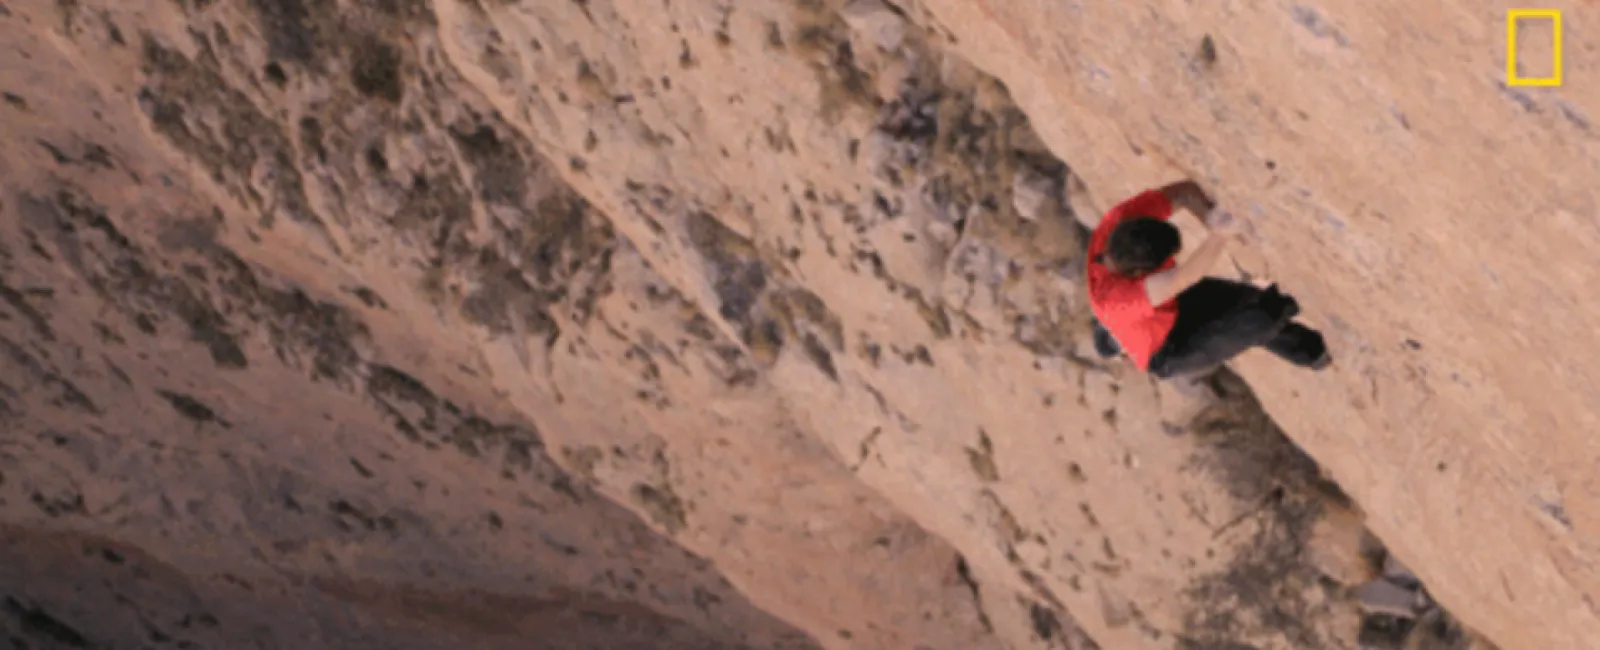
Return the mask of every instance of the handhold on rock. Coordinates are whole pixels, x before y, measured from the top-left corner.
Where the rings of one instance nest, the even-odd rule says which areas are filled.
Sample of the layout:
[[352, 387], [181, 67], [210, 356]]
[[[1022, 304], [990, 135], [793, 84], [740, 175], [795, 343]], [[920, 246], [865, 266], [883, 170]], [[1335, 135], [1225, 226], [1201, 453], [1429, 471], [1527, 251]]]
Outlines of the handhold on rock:
[[1024, 566], [1037, 567], [1043, 566], [1050, 559], [1050, 548], [1037, 540], [1029, 539], [1017, 543], [1014, 549], [1019, 559], [1023, 562]]
[[1419, 588], [1415, 593], [1415, 601], [1414, 610], [1420, 612], [1428, 612], [1437, 610], [1436, 605], [1426, 590]]
[[1364, 584], [1356, 590], [1356, 597], [1363, 610], [1372, 614], [1378, 614], [1407, 619], [1415, 617], [1416, 593], [1410, 590], [1383, 579], [1374, 579]]
[[1329, 504], [1323, 516], [1318, 519], [1312, 527], [1305, 546], [1308, 561], [1323, 575], [1342, 585], [1351, 586], [1359, 585], [1375, 577], [1375, 572], [1364, 555], [1366, 534], [1361, 515], [1351, 509]]
[[862, 141], [858, 150], [858, 155], [870, 172], [874, 174], [882, 174], [885, 170], [893, 167], [897, 161], [895, 141], [893, 137], [881, 129], [873, 129]]
[[851, 28], [885, 51], [889, 52], [898, 51], [906, 36], [904, 19], [880, 0], [851, 0], [841, 11], [841, 16]]
[[1054, 201], [1054, 182], [1030, 166], [1022, 166], [1016, 170], [1013, 180], [1013, 203], [1020, 218], [1030, 221], [1036, 221], [1048, 215], [1048, 210]]

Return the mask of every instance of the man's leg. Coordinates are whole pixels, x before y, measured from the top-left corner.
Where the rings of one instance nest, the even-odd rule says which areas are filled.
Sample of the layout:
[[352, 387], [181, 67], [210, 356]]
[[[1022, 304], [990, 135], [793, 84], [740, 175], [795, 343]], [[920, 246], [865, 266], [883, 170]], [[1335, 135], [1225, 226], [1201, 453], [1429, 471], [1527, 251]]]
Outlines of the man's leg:
[[1177, 296], [1180, 318], [1196, 323], [1203, 323], [1218, 319], [1242, 308], [1253, 306], [1264, 312], [1286, 321], [1299, 313], [1299, 305], [1292, 297], [1282, 293], [1275, 283], [1263, 289], [1250, 284], [1216, 278], [1204, 278]]
[[1284, 326], [1283, 322], [1252, 306], [1242, 308], [1187, 332], [1181, 332], [1175, 328], [1151, 364], [1151, 372], [1163, 377], [1201, 372], [1222, 364], [1253, 347], [1264, 345], [1275, 337]]
[[[1278, 292], [1275, 286], [1265, 290], [1246, 284], [1211, 278], [1207, 278], [1178, 296], [1178, 321], [1150, 365], [1150, 372], [1162, 378], [1204, 372], [1227, 361], [1253, 347], [1264, 346], [1278, 338], [1299, 308], [1293, 299]], [[1320, 335], [1302, 327], [1277, 343], [1277, 351], [1295, 355], [1310, 354], [1312, 345], [1321, 343]]]

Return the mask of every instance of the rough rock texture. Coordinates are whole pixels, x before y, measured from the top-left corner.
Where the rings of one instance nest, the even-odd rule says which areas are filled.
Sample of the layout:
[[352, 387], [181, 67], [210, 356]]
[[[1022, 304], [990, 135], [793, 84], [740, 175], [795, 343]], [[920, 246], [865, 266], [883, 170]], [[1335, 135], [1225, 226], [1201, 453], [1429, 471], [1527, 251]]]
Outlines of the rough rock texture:
[[[1505, 86], [1506, 4], [1347, 1], [1196, 3], [1169, 1], [1102, 3], [1046, 0], [923, 0], [922, 5], [957, 36], [955, 48], [1006, 81], [1053, 151], [1071, 162], [1098, 205], [1159, 178], [1191, 174], [1248, 217], [1258, 254], [1240, 265], [1293, 289], [1339, 354], [1336, 371], [1310, 376], [1257, 356], [1237, 364], [1273, 416], [1367, 510], [1372, 528], [1403, 557], [1442, 602], [1506, 647], [1591, 648], [1600, 634], [1600, 548], [1591, 543], [1600, 515], [1594, 471], [1600, 448], [1594, 441], [1600, 374], [1582, 351], [1600, 349], [1600, 311], [1590, 289], [1598, 278], [1595, 180], [1600, 180], [1600, 138], [1590, 122], [1600, 110], [1600, 85], [1584, 82], [1600, 72], [1594, 3], [1557, 0], [1536, 5], [1562, 10], [1564, 87]], [[1531, 78], [1550, 74], [1550, 26], [1525, 26], [1518, 58]]]
[[[1555, 565], [1522, 566], [1504, 541], [1538, 520], [1480, 527], [1521, 505], [1496, 479], [1530, 478], [1534, 447], [1453, 428], [1443, 392], [1469, 412], [1500, 407], [1577, 427], [1583, 406], [1560, 412], [1558, 385], [1536, 402], [1514, 400], [1509, 348], [1582, 328], [1560, 324], [1473, 352], [1458, 320], [1419, 320], [1449, 304], [1463, 275], [1436, 275], [1478, 242], [1402, 259], [1373, 234], [1422, 233], [1418, 211], [1495, 186], [1419, 187], [1380, 210], [1309, 224], [1306, 189], [1249, 194], [1264, 178], [1238, 148], [1254, 138], [1312, 138], [1254, 132], [1256, 115], [1295, 111], [1254, 78], [1236, 44], [1216, 29], [1214, 67], [1190, 65], [1188, 48], [1227, 12], [1154, 2], [1103, 15], [1071, 3], [950, 2], [634, 0], [0, 0], [0, 549], [5, 638], [15, 647], [570, 648], [1351, 648], [1359, 641], [1362, 514], [1280, 430], [1232, 372], [1195, 387], [1164, 385], [1093, 357], [1081, 289], [1083, 230], [1105, 196], [1209, 166], [1201, 179], [1248, 210], [1264, 260], [1330, 328], [1343, 352], [1338, 370], [1315, 379], [1245, 359], [1272, 413], [1333, 469], [1436, 598], [1510, 647], [1568, 647], [1588, 623], [1580, 595], [1555, 581], [1585, 567], [1572, 491], [1545, 543]], [[1328, 130], [1323, 145], [1282, 145], [1280, 172], [1359, 188], [1375, 161], [1323, 176], [1316, 165], [1344, 164], [1353, 134]], [[1349, 50], [1378, 37], [1322, 19], [1324, 66], [1354, 66]], [[1464, 146], [1419, 123], [1400, 162], [1452, 146], [1528, 147], [1482, 137]], [[1459, 649], [1479, 642], [1442, 612], [1409, 642]], [[1518, 217], [1499, 237], [1528, 250], [1552, 223]], [[1299, 47], [1298, 32], [1268, 36], [1252, 74], [1283, 71], [1271, 48]], [[1177, 92], [1245, 102], [1251, 116], [1162, 99]], [[1555, 99], [1510, 92], [1543, 119], [1578, 113]], [[1527, 258], [1493, 262], [1502, 283], [1535, 281]], [[1484, 499], [1499, 512], [1417, 510], [1455, 498]], [[1178, 149], [1151, 128], [1212, 130]], [[1378, 311], [1353, 312], [1358, 290], [1386, 292]], [[1352, 92], [1324, 79], [1330, 112]], [[1086, 85], [1078, 54], [1106, 57]], [[1563, 615], [1522, 636], [1543, 607]], [[1587, 386], [1575, 367], [1564, 372], [1574, 397]], [[1496, 565], [1498, 575], [1451, 570]], [[1313, 254], [1321, 266], [1284, 267]]]

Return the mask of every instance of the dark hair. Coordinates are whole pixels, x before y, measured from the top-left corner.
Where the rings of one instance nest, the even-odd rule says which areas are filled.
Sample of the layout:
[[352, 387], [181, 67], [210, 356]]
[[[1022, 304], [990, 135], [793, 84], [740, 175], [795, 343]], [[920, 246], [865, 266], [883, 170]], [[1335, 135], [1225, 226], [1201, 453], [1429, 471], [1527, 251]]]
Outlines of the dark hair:
[[1133, 217], [1125, 220], [1117, 225], [1109, 236], [1104, 254], [1107, 260], [1113, 263], [1119, 272], [1133, 275], [1153, 272], [1180, 250], [1181, 238], [1178, 229], [1167, 221], [1151, 217]]

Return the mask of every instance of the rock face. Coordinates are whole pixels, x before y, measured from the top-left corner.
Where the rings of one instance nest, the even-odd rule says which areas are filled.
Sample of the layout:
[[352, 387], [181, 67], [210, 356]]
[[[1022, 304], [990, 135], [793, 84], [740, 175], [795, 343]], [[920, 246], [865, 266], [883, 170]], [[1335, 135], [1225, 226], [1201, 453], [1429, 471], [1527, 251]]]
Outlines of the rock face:
[[[1533, 442], [1467, 436], [1445, 402], [1509, 423], [1534, 417], [1579, 431], [1586, 374], [1571, 366], [1561, 386], [1510, 383], [1509, 347], [1592, 334], [1558, 323], [1473, 353], [1457, 319], [1416, 320], [1468, 296], [1462, 262], [1477, 243], [1433, 249], [1404, 210], [1481, 197], [1495, 184], [1402, 188], [1355, 165], [1318, 176], [1365, 136], [1317, 130], [1243, 67], [1283, 47], [1312, 47], [1333, 81], [1377, 35], [1302, 6], [1287, 15], [1323, 39], [1270, 41], [1249, 52], [1190, 8], [1154, 3], [1102, 15], [1073, 3], [642, 0], [0, 0], [0, 538], [5, 637], [16, 647], [571, 648], [1354, 648], [1361, 638], [1359, 537], [1367, 518], [1440, 602], [1509, 647], [1568, 648], [1588, 627], [1577, 466], [1537, 474]], [[1231, 371], [1195, 387], [1161, 385], [1093, 354], [1081, 284], [1083, 228], [1115, 194], [1192, 172], [1249, 216], [1262, 257], [1242, 263], [1293, 288], [1344, 351], [1335, 370], [1315, 378], [1244, 359], [1268, 407]], [[1400, 102], [1383, 110], [1407, 132], [1394, 159], [1424, 165], [1456, 146], [1527, 147], [1496, 139], [1460, 144], [1417, 116], [1445, 109]], [[1501, 245], [1529, 251], [1560, 222], [1570, 231], [1550, 246], [1584, 247], [1579, 205], [1554, 220], [1499, 230]], [[1527, 258], [1482, 258], [1504, 301], [1532, 300]], [[1441, 649], [1481, 643], [1437, 608], [1407, 641]], [[1307, 178], [1262, 193], [1247, 143], [1271, 143], [1279, 173]], [[1505, 91], [1545, 120], [1543, 135], [1579, 119], [1577, 105]], [[1551, 475], [1529, 520], [1508, 519], [1528, 497], [1488, 491]], [[1340, 215], [1320, 194], [1393, 198]], [[1348, 488], [1359, 508], [1267, 416], [1268, 410]], [[1378, 229], [1427, 254], [1395, 258]], [[1209, 32], [1203, 66], [1178, 54]], [[1161, 101], [1175, 87], [1214, 103]], [[1533, 571], [1511, 551], [1548, 552]], [[1278, 135], [1255, 134], [1263, 115], [1280, 120]], [[1115, 54], [1150, 38], [1175, 46]], [[1471, 90], [1430, 81], [1438, 96]], [[1516, 628], [1554, 610], [1535, 633]], [[1476, 312], [1498, 324], [1527, 316]]]
[[[1597, 348], [1600, 311], [1588, 288], [1595, 283], [1597, 139], [1590, 121], [1600, 108], [1600, 86], [1572, 82], [1596, 75], [1593, 7], [1556, 0], [1539, 6], [1562, 10], [1564, 86], [1555, 89], [1505, 85], [1506, 6], [1477, 1], [1443, 7], [1338, 0], [1220, 6], [1165, 2], [1101, 3], [1036, 0], [926, 0], [920, 3], [957, 38], [953, 47], [1004, 80], [1052, 150], [1071, 162], [1099, 205], [1155, 179], [1189, 175], [1215, 188], [1249, 220], [1256, 254], [1240, 264], [1291, 289], [1330, 336], [1339, 361], [1333, 372], [1308, 376], [1257, 356], [1237, 364], [1275, 419], [1367, 510], [1371, 527], [1405, 559], [1441, 601], [1507, 647], [1588, 648], [1600, 630], [1593, 537], [1600, 501], [1592, 476], [1599, 448], [1592, 444], [1600, 371], [1577, 351]], [[1550, 27], [1525, 26], [1518, 58], [1530, 78], [1550, 74]]]

